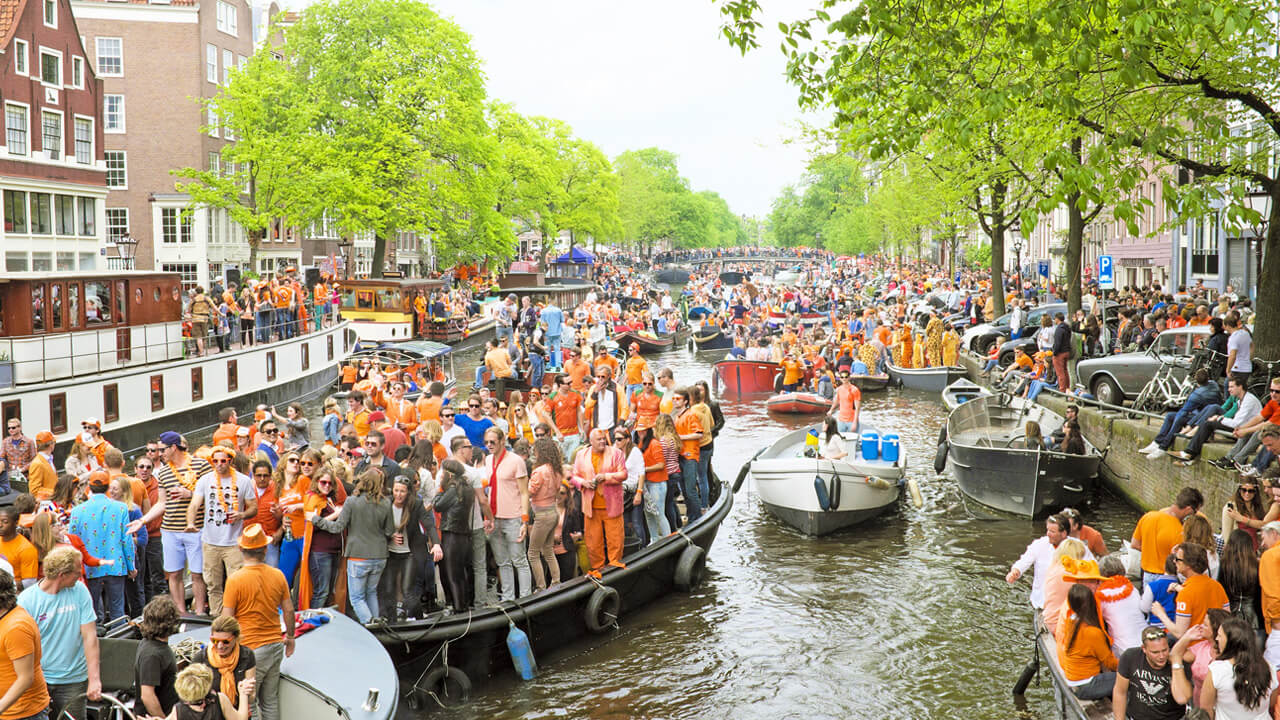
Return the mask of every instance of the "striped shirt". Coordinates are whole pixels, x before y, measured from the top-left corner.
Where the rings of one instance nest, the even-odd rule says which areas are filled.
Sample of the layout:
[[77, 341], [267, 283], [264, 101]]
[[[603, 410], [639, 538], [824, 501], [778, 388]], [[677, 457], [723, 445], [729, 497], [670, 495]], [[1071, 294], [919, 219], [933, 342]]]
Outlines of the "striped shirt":
[[[212, 471], [212, 466], [205, 460], [192, 456], [188, 456], [186, 465], [176, 467], [168, 463], [157, 464], [154, 473], [161, 493], [166, 493], [171, 488], [182, 487], [188, 490], [193, 490], [199, 477]], [[178, 499], [172, 498], [165, 494], [165, 508], [161, 525], [161, 531], [182, 532], [186, 530], [186, 513], [192, 498]], [[197, 513], [195, 526], [199, 530], [203, 525], [203, 514]]]

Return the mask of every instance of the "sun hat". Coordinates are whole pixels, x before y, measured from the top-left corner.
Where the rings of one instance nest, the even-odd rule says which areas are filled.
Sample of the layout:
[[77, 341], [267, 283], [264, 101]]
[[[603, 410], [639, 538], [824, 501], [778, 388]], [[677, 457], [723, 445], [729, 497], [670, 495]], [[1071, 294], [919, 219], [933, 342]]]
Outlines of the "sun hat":
[[238, 543], [241, 549], [250, 550], [261, 549], [267, 547], [268, 543], [268, 539], [262, 529], [261, 524], [255, 524], [244, 529]]
[[[1108, 579], [1100, 574], [1097, 562], [1093, 560], [1083, 560], [1074, 563], [1076, 568], [1072, 569], [1064, 562], [1064, 577], [1071, 580], [1078, 581], [1094, 580], [1101, 581]], [[1065, 560], [1069, 558], [1062, 558]]]

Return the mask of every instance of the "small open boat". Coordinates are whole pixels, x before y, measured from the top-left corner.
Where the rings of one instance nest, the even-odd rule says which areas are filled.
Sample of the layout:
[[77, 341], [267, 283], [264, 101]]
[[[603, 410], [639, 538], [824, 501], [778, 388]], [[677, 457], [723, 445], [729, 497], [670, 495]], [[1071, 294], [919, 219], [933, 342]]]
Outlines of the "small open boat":
[[965, 495], [984, 505], [1001, 511], [1029, 517], [1039, 517], [1067, 506], [1078, 507], [1093, 490], [1102, 455], [1086, 441], [1084, 455], [1078, 455], [1046, 450], [1043, 445], [1027, 448], [1025, 430], [1027, 422], [1037, 422], [1043, 436], [1048, 437], [1066, 421], [1046, 407], [1020, 399], [994, 396], [974, 398], [960, 405], [949, 415], [943, 440], [958, 485]]
[[[801, 326], [806, 327], [812, 327], [823, 324], [829, 324], [830, 320], [830, 316], [826, 313], [822, 312], [807, 312], [794, 314]], [[786, 324], [789, 319], [788, 313], [776, 311], [770, 311], [768, 315], [767, 322], [771, 325], [778, 326]]]
[[944, 388], [941, 395], [943, 404], [949, 411], [970, 400], [980, 397], [990, 397], [993, 393], [989, 390], [965, 378], [961, 378]]
[[879, 375], [863, 374], [859, 374], [850, 376], [851, 382], [863, 392], [875, 392], [885, 390], [890, 382], [890, 377], [886, 374]]
[[671, 349], [675, 342], [673, 336], [659, 336], [646, 331], [628, 331], [616, 334], [613, 339], [617, 342], [620, 348], [628, 349], [632, 343], [639, 344], [641, 354], [659, 353]]
[[[812, 535], [824, 535], [865, 521], [887, 511], [898, 501], [904, 481], [906, 460], [901, 452], [893, 461], [886, 461], [877, 453], [865, 452], [859, 437], [851, 434], [844, 436], [850, 455], [842, 459], [832, 460], [806, 456], [806, 439], [810, 429], [803, 428], [786, 434], [750, 462], [750, 473], [755, 480], [758, 496], [769, 512], [802, 532]], [[876, 433], [876, 428], [863, 419], [860, 430], [865, 433]]]
[[890, 362], [887, 366], [888, 372], [893, 381], [907, 388], [932, 392], [940, 392], [954, 381], [966, 376], [967, 372], [965, 368], [957, 366], [938, 366], [926, 368], [905, 368], [899, 367]]
[[716, 327], [701, 329], [691, 334], [688, 340], [688, 349], [700, 353], [705, 352], [709, 353], [722, 352], [733, 347], [733, 339], [731, 335]]
[[821, 414], [831, 407], [831, 401], [818, 394], [809, 392], [787, 392], [773, 396], [766, 401], [766, 405], [769, 412], [797, 414]]
[[712, 381], [713, 389], [717, 388], [720, 393], [739, 395], [757, 393], [772, 393], [779, 389], [778, 382], [782, 374], [782, 367], [779, 363], [759, 361], [736, 360], [726, 359], [713, 364]]

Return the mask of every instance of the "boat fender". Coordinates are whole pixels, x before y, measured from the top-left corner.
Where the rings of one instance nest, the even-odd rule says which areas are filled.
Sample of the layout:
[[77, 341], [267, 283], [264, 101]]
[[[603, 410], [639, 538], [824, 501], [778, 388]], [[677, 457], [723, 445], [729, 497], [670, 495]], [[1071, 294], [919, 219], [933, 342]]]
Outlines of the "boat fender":
[[783, 376], [780, 374], [775, 375], [773, 386], [774, 391], [779, 393], [782, 392], [783, 386]]
[[706, 561], [706, 551], [698, 545], [689, 545], [682, 552], [677, 561], [673, 578], [674, 584], [678, 589], [684, 592], [692, 592], [701, 585], [705, 573]]
[[587, 628], [594, 633], [602, 633], [615, 626], [620, 612], [620, 595], [613, 587], [600, 585], [594, 592], [589, 599], [584, 611], [584, 618]]
[[472, 684], [468, 676], [459, 668], [447, 665], [436, 668], [428, 673], [416, 686], [417, 691], [435, 700], [447, 708], [460, 707], [466, 704], [469, 700]]
[[937, 444], [941, 444], [947, 441], [947, 426], [944, 424], [939, 431], [938, 437]]
[[815, 475], [814, 488], [820, 508], [824, 511], [828, 511], [832, 508], [826, 484], [820, 475]]
[[754, 461], [770, 447], [766, 446], [758, 450], [748, 463], [744, 463], [732, 487], [732, 492], [736, 494], [740, 489], [743, 484], [748, 473]]
[[918, 509], [923, 508], [923, 497], [917, 481], [915, 478], [909, 478], [907, 482], [913, 505]]
[[686, 347], [689, 352], [695, 352], [696, 350], [695, 343], [692, 337], [689, 337], [686, 343]]
[[830, 500], [830, 510], [835, 511], [839, 509], [842, 490], [842, 482], [838, 473], [835, 473], [831, 480], [831, 487], [829, 492]]
[[944, 472], [946, 465], [949, 448], [949, 443], [945, 440], [939, 443], [935, 454], [934, 465], [935, 471], [940, 474]]
[[880, 490], [886, 490], [892, 487], [892, 483], [883, 478], [869, 476], [866, 479], [867, 484], [871, 487]]
[[527, 634], [509, 621], [509, 631], [506, 642], [514, 666], [519, 676], [526, 681], [534, 679], [537, 672], [537, 663]]

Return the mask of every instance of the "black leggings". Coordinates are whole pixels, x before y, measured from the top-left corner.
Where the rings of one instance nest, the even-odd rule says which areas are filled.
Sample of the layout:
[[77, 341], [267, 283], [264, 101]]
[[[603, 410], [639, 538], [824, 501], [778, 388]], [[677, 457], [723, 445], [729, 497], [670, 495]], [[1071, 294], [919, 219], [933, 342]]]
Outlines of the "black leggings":
[[240, 328], [241, 346], [247, 346], [252, 345], [254, 340], [254, 328], [255, 322], [253, 318], [240, 318]]
[[570, 551], [555, 555], [559, 565], [561, 581], [565, 582], [577, 575], [577, 555], [576, 551]]
[[455, 610], [460, 612], [471, 606], [466, 573], [471, 563], [471, 533], [459, 533], [445, 530], [442, 534], [442, 542], [444, 577], [447, 584], [449, 598]]

